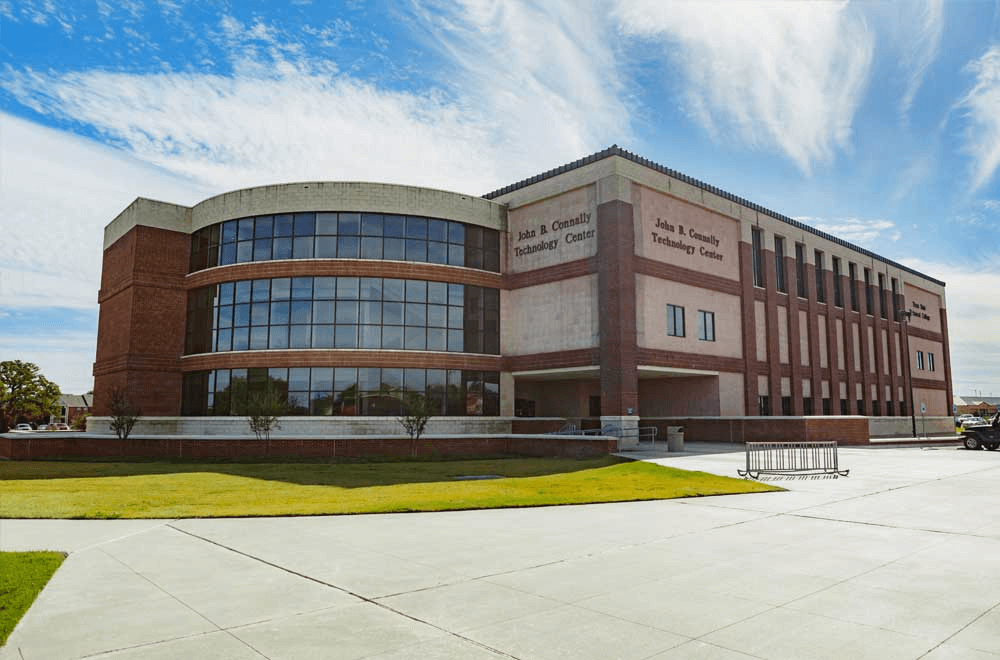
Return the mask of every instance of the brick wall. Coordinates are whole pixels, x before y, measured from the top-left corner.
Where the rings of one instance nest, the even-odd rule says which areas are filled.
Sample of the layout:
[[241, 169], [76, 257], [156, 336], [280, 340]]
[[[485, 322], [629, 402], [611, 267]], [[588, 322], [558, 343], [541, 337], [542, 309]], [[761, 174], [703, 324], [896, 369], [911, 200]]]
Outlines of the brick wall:
[[792, 442], [807, 441], [836, 440], [839, 445], [869, 445], [868, 418], [857, 416], [837, 416], [831, 417], [814, 416], [810, 417], [748, 417], [692, 418], [642, 418], [639, 426], [657, 426], [658, 437], [665, 438], [667, 426], [683, 426], [686, 442], [709, 442], [741, 444], [748, 441]]

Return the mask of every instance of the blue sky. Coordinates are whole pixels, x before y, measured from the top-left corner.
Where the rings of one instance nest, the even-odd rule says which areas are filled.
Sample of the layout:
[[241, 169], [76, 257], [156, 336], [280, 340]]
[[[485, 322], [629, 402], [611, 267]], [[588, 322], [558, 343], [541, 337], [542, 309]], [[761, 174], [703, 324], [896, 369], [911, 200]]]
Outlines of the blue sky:
[[92, 386], [103, 227], [138, 195], [185, 204], [238, 187], [303, 179], [388, 181], [482, 194], [614, 144], [863, 246], [946, 282], [955, 393], [1000, 394], [1000, 2], [989, 0], [879, 2], [588, 0], [412, 0], [408, 2], [177, 0], [0, 0], [0, 220], [6, 257], [0, 264], [0, 357], [34, 361], [66, 391], [83, 392]]

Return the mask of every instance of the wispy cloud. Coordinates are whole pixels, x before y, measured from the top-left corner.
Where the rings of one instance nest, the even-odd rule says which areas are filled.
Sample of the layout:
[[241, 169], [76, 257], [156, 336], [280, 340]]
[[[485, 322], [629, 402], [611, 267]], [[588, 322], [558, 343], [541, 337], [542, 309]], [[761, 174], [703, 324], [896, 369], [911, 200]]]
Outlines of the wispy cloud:
[[806, 173], [816, 165], [832, 162], [836, 150], [850, 147], [852, 122], [867, 86], [875, 39], [863, 19], [844, 2], [744, 2], [733, 0], [660, 2], [656, 0], [619, 0], [618, 12], [624, 31], [659, 43], [682, 74], [685, 91], [684, 105], [692, 118], [720, 139], [736, 137], [748, 143], [781, 151]]
[[907, 3], [901, 6], [907, 18], [907, 24], [914, 26], [914, 32], [907, 35], [903, 49], [903, 55], [901, 63], [909, 73], [906, 89], [901, 101], [901, 112], [904, 117], [908, 114], [917, 93], [922, 85], [927, 69], [935, 60], [939, 53], [943, 27], [943, 0], [925, 0], [916, 21], [913, 21], [911, 11], [916, 3]]
[[965, 149], [973, 158], [972, 190], [976, 190], [991, 180], [1000, 162], [1000, 46], [993, 46], [983, 56], [967, 65], [967, 70], [974, 74], [976, 78], [975, 85], [959, 103], [959, 107], [963, 110], [968, 121]]
[[831, 234], [847, 241], [861, 246], [872, 247], [877, 243], [888, 241], [896, 242], [903, 236], [892, 221], [881, 219], [846, 218], [833, 220], [806, 216], [794, 218], [821, 231]]

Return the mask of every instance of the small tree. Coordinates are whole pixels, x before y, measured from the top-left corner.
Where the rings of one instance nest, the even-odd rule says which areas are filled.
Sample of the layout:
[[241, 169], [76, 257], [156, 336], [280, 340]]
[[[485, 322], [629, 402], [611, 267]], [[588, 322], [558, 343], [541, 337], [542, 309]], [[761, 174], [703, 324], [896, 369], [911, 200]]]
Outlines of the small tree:
[[124, 389], [116, 387], [109, 390], [109, 407], [111, 420], [110, 426], [120, 440], [126, 440], [137, 422], [141, 414], [140, 410], [132, 405]]
[[252, 390], [248, 393], [246, 406], [249, 426], [258, 440], [269, 440], [271, 431], [280, 428], [278, 418], [288, 410], [288, 404], [286, 394], [272, 383], [268, 383], [267, 387], [261, 390]]
[[89, 413], [83, 413], [74, 419], [71, 425], [71, 430], [82, 431], [86, 431], [86, 421], [92, 415]]
[[60, 409], [59, 402], [61, 393], [58, 386], [47, 379], [41, 374], [37, 365], [18, 360], [0, 362], [0, 432], [5, 432], [15, 425], [20, 419], [32, 419], [57, 413]]
[[403, 412], [398, 421], [412, 440], [418, 440], [425, 429], [431, 414], [431, 408], [425, 395], [406, 391], [403, 396]]

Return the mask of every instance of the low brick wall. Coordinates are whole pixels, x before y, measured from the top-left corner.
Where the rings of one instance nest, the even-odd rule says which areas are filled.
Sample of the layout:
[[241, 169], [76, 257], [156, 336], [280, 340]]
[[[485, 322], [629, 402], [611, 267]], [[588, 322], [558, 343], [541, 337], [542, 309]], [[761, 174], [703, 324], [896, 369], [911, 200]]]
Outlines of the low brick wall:
[[568, 422], [563, 418], [514, 418], [511, 423], [511, 433], [516, 434], [540, 434], [556, 432], [562, 429]]
[[406, 437], [379, 437], [375, 436], [320, 438], [273, 438], [268, 441], [259, 441], [254, 438], [190, 438], [163, 436], [157, 437], [142, 436], [120, 441], [117, 437], [81, 433], [77, 434], [0, 436], [0, 458], [15, 460], [38, 460], [56, 458], [125, 458], [200, 459], [283, 458], [468, 458], [494, 456], [567, 457], [578, 458], [602, 455], [617, 451], [616, 439], [610, 438], [597, 438], [533, 435], [495, 435], [452, 437], [424, 437], [415, 442]]
[[657, 426], [658, 437], [665, 438], [668, 425], [684, 427], [684, 442], [706, 442], [742, 444], [748, 441], [792, 442], [803, 441], [835, 440], [840, 445], [869, 445], [869, 431], [868, 418], [861, 416], [810, 416], [806, 417], [724, 417], [642, 418], [639, 426]]

